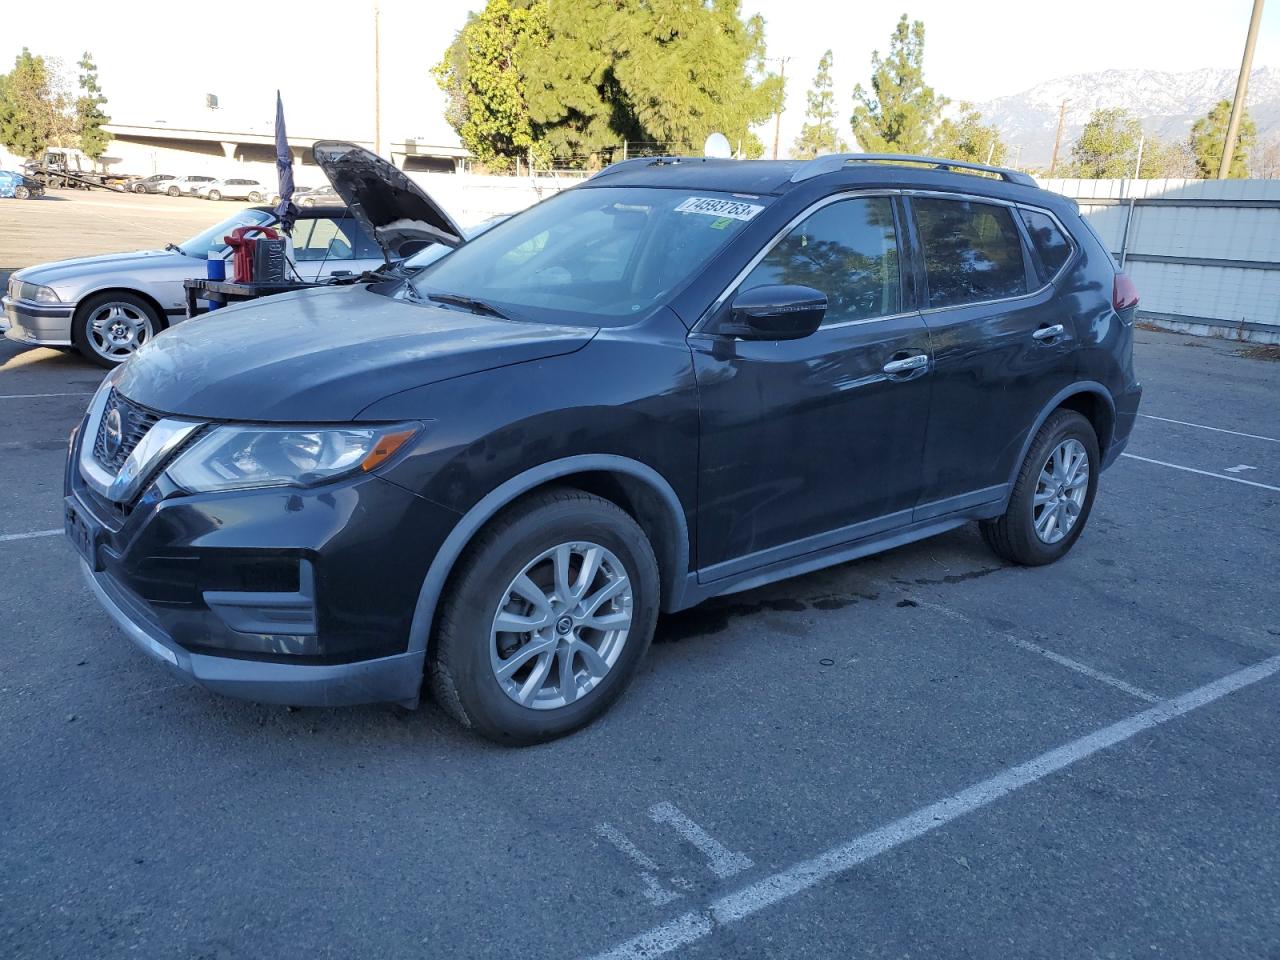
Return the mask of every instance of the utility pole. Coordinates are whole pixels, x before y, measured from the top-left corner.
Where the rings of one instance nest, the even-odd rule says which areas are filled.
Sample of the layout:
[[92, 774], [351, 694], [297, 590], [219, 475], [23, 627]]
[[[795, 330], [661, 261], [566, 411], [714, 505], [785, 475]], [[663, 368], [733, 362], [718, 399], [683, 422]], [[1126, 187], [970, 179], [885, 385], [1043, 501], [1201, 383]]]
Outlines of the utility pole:
[[1253, 56], [1262, 13], [1264, 0], [1254, 0], [1240, 72], [1238, 78], [1227, 131], [1224, 142], [1224, 149], [1217, 176], [1219, 180], [1228, 178], [1237, 140], [1239, 128], [1245, 105], [1245, 100]]
[[1138, 146], [1133, 179], [1135, 180], [1140, 179], [1140, 173], [1145, 144], [1145, 135], [1142, 135]]
[[380, 61], [380, 6], [378, 0], [374, 0], [373, 18], [374, 22], [374, 152], [381, 156], [382, 152]]
[[775, 119], [775, 127], [772, 150], [772, 159], [778, 160], [779, 150], [780, 125], [783, 107], [785, 100], [785, 69], [790, 57], [777, 58], [780, 60], [780, 74], [782, 81], [782, 85], [783, 99], [779, 106]]
[[1070, 101], [1066, 100], [1061, 102], [1054, 144], [1049, 172], [1049, 176], [1052, 178], [1056, 170], [1064, 124], [1065, 114], [1066, 108]]

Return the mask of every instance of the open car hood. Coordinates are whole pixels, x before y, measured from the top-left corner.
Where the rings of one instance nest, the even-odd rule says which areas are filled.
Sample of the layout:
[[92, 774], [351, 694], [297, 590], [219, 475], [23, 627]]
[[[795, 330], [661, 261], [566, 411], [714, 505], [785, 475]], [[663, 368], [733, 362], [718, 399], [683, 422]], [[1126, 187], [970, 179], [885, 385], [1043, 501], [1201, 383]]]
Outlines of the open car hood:
[[463, 231], [441, 207], [413, 181], [391, 163], [368, 150], [350, 143], [335, 141], [318, 141], [313, 146], [313, 157], [352, 214], [378, 243], [389, 261], [403, 259], [433, 242], [455, 247], [465, 242]]

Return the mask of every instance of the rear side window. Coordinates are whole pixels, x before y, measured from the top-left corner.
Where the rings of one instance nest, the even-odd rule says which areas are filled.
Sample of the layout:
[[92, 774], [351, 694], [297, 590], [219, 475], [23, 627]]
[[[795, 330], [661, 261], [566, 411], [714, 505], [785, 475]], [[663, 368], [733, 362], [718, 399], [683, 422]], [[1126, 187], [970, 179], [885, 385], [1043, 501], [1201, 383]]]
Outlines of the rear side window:
[[1044, 269], [1044, 279], [1048, 281], [1057, 275], [1070, 257], [1072, 248], [1070, 242], [1054, 220], [1048, 215], [1034, 210], [1020, 209], [1019, 211], [1033, 246]]
[[1026, 270], [1021, 239], [1009, 209], [1001, 205], [970, 201], [921, 198], [912, 198], [911, 202], [922, 244], [929, 291], [929, 307], [937, 308], [1018, 296], [1028, 293]]
[[828, 306], [823, 325], [890, 315], [901, 311], [901, 297], [897, 241], [891, 202], [886, 196], [834, 202], [814, 212], [778, 242], [746, 278], [739, 289], [776, 284], [792, 284], [813, 287], [827, 295]]

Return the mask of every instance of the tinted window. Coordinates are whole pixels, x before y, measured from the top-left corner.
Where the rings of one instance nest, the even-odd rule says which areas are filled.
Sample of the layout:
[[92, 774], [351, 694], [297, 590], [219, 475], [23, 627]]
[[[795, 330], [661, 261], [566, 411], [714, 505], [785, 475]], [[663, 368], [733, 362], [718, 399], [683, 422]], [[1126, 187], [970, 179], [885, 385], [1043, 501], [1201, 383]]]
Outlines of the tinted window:
[[1008, 208], [999, 205], [968, 201], [912, 198], [911, 202], [922, 243], [928, 282], [930, 306], [935, 308], [1018, 296], [1028, 292], [1025, 265], [1020, 237]]
[[1047, 281], [1056, 275], [1071, 255], [1071, 247], [1069, 242], [1053, 219], [1045, 213], [1020, 208], [1020, 213], [1035, 250], [1044, 268], [1044, 279]]
[[823, 325], [892, 314], [900, 310], [900, 285], [897, 246], [891, 200], [885, 196], [836, 202], [817, 210], [782, 239], [750, 273], [739, 289], [775, 284], [798, 284], [821, 290], [829, 301]]

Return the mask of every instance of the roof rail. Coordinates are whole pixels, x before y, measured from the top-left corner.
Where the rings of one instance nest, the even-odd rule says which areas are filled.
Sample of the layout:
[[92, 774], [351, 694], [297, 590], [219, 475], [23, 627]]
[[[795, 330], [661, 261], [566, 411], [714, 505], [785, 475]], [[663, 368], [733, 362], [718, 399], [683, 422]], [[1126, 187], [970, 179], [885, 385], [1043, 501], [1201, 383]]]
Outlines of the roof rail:
[[807, 162], [791, 176], [791, 182], [795, 183], [843, 169], [846, 164], [858, 162], [906, 162], [930, 165], [942, 170], [973, 171], [994, 174], [1008, 182], [1026, 186], [1038, 187], [1036, 183], [1029, 175], [1007, 168], [973, 162], [904, 154], [871, 154], [846, 153], [820, 156]]
[[686, 163], [700, 163], [717, 158], [665, 155], [663, 156], [648, 156], [634, 157], [613, 163], [599, 171], [590, 178], [592, 179], [643, 166], [653, 166], [672, 165]]

